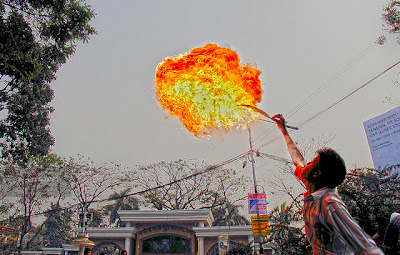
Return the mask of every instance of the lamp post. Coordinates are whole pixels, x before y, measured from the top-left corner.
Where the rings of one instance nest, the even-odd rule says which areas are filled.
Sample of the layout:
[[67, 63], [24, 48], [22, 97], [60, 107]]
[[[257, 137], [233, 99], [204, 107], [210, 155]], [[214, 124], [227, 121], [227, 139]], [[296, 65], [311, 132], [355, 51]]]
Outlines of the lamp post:
[[91, 248], [95, 245], [94, 244], [90, 239], [89, 241], [89, 237], [87, 233], [87, 229], [86, 225], [87, 225], [86, 219], [86, 215], [87, 207], [85, 202], [84, 201], [82, 206], [83, 210], [82, 225], [82, 232], [78, 232], [77, 237], [73, 240], [71, 241], [71, 245], [79, 246], [79, 251], [78, 255], [84, 255], [84, 252], [86, 248]]
[[83, 232], [79, 232], [77, 236], [73, 241], [72, 239], [71, 245], [79, 246], [79, 255], [83, 255], [86, 248], [91, 248], [95, 245], [94, 244], [91, 240], [89, 240], [88, 234]]

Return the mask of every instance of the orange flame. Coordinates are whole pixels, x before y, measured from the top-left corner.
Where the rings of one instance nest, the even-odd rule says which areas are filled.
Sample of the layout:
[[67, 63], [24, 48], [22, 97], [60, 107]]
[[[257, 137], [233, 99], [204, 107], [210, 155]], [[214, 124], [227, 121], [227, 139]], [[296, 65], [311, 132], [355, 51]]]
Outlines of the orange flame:
[[156, 96], [162, 107], [172, 115], [177, 116], [188, 131], [192, 132], [197, 137], [204, 137], [219, 129], [231, 129], [231, 127], [246, 128], [248, 123], [257, 119], [258, 114], [241, 105], [249, 105], [254, 106], [261, 101], [262, 90], [259, 76], [262, 72], [248, 65], [240, 65], [238, 53], [227, 48], [223, 48], [213, 44], [208, 44], [203, 47], [193, 49], [190, 53], [171, 58], [167, 58], [158, 65], [155, 80]]

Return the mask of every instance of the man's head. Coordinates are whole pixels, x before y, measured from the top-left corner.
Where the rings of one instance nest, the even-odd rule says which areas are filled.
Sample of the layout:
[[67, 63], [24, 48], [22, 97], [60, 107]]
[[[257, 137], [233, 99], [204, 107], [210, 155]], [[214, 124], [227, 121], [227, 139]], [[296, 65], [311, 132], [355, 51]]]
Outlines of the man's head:
[[305, 171], [303, 173], [303, 178], [307, 180], [310, 183], [314, 183], [317, 189], [324, 187], [333, 188], [339, 185], [344, 181], [346, 173], [346, 169], [345, 164], [343, 160], [337, 152], [331, 149], [324, 149], [317, 151], [318, 155], [305, 167]]

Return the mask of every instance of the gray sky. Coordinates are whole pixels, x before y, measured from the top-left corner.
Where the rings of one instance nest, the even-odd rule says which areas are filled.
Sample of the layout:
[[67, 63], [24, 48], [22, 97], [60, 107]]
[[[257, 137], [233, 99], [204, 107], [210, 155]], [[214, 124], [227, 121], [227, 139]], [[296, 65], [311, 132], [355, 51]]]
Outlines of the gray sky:
[[[155, 98], [153, 84], [156, 67], [164, 58], [186, 52], [209, 43], [230, 47], [239, 54], [242, 63], [255, 63], [262, 72], [260, 76], [264, 93], [259, 107], [271, 115], [283, 113], [289, 124], [296, 126], [343, 97], [400, 59], [400, 48], [394, 36], [389, 36], [387, 44], [381, 46], [374, 43], [380, 35], [387, 34], [383, 31], [381, 16], [388, 0], [342, 0], [334, 1], [312, 0], [302, 1], [240, 0], [208, 0], [204, 1], [172, 0], [147, 1], [125, 0], [115, 1], [98, 0], [89, 2], [98, 14], [92, 24], [99, 32], [87, 44], [79, 45], [75, 55], [58, 71], [58, 79], [53, 83], [55, 98], [52, 103], [56, 110], [51, 116], [51, 131], [57, 142], [52, 151], [64, 157], [83, 155], [100, 162], [115, 162], [130, 165], [189, 158], [203, 159], [216, 164], [247, 151], [249, 147], [247, 131], [235, 131], [222, 135], [214, 135], [208, 139], [197, 139], [183, 127], [175, 117], [165, 119], [168, 113], [161, 110]], [[400, 89], [392, 83], [400, 69], [396, 68], [292, 134], [293, 138], [306, 141], [310, 138], [335, 136], [330, 146], [341, 154], [347, 163], [348, 168], [359, 166], [373, 167], [372, 160], [362, 122], [395, 108], [400, 102]], [[260, 121], [254, 124], [253, 136], [255, 147], [266, 153], [288, 158], [283, 140], [274, 124]], [[268, 161], [259, 160], [257, 164], [258, 175], [268, 179]], [[292, 115], [293, 110], [309, 96], [323, 87], [321, 93]], [[389, 95], [397, 105], [385, 101]]]

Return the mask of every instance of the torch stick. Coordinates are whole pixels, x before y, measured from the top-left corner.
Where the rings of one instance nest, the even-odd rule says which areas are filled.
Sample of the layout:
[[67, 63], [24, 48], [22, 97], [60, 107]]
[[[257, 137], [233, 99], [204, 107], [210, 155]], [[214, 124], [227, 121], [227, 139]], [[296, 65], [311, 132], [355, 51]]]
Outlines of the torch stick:
[[[272, 120], [272, 119], [267, 113], [260, 109], [250, 105], [246, 105], [243, 104], [238, 106], [242, 106], [247, 107], [255, 111], [268, 118]], [[291, 129], [298, 130], [299, 128], [297, 127], [286, 125], [286, 127]]]

